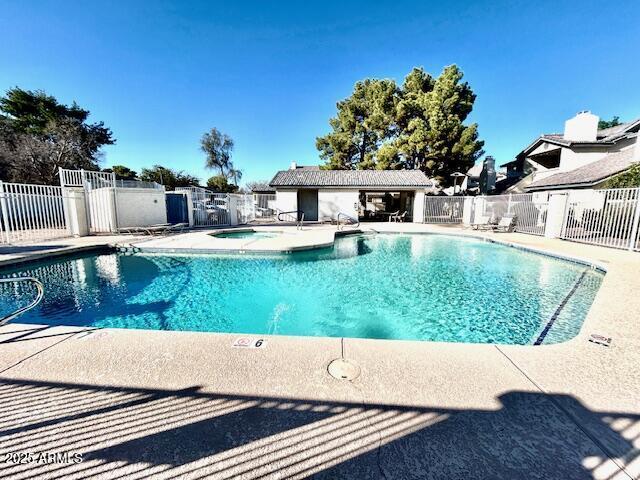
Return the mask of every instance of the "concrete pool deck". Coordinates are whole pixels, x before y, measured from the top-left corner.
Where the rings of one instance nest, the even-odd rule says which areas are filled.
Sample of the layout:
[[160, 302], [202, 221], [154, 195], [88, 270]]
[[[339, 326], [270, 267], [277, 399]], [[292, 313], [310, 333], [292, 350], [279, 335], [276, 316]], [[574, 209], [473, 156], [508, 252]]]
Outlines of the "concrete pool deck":
[[[0, 463], [0, 478], [306, 478], [401, 479], [408, 478], [634, 478], [640, 477], [640, 277], [640, 254], [520, 234], [477, 233], [455, 227], [409, 224], [362, 224], [363, 230], [469, 234], [584, 260], [608, 270], [579, 336], [565, 343], [537, 347], [355, 339], [266, 336], [262, 348], [233, 348], [237, 335], [200, 333], [39, 326], [14, 323], [0, 328], [0, 453], [83, 453], [83, 462]], [[343, 356], [359, 366], [362, 373], [353, 381], [335, 379], [326, 373], [329, 362]], [[207, 232], [190, 233], [146, 241], [138, 246], [162, 248], [154, 241], [196, 246]], [[319, 245], [336, 227], [306, 227], [305, 241], [316, 232]], [[132, 239], [91, 237], [90, 245], [131, 243]], [[608, 347], [588, 341], [592, 333], [613, 339]]]

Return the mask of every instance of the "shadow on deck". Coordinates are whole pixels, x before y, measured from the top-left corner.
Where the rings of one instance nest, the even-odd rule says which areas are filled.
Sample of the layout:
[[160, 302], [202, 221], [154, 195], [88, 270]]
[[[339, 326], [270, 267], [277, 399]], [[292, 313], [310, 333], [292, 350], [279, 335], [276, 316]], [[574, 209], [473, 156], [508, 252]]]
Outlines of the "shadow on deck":
[[[54, 463], [0, 464], [0, 478], [20, 480], [40, 478], [59, 479], [135, 478], [140, 479], [199, 478], [315, 478], [378, 479], [445, 478], [627, 478], [615, 465], [636, 462], [639, 453], [632, 443], [640, 438], [640, 415], [613, 412], [592, 412], [570, 396], [514, 391], [500, 395], [501, 408], [494, 410], [454, 409], [337, 402], [210, 393], [197, 386], [181, 390], [167, 390], [46, 382], [0, 378], [0, 452], [63, 453]], [[575, 419], [590, 419], [589, 431], [577, 425]], [[81, 452], [83, 461], [75, 464], [71, 455]]]

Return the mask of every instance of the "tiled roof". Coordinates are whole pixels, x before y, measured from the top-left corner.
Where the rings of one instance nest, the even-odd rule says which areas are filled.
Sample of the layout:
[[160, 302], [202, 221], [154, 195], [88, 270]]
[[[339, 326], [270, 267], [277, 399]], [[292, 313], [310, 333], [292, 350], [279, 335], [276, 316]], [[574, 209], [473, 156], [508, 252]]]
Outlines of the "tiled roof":
[[297, 169], [291, 170], [279, 171], [269, 183], [274, 187], [432, 187], [433, 183], [422, 171], [416, 170], [317, 170]]
[[628, 149], [609, 154], [600, 160], [591, 163], [571, 171], [559, 173], [550, 176], [533, 182], [527, 188], [527, 190], [552, 189], [578, 185], [589, 186], [604, 180], [629, 168], [634, 162], [634, 148], [628, 148]]
[[271, 187], [269, 184], [265, 183], [259, 183], [261, 184], [257, 184], [252, 187], [252, 192], [255, 193], [271, 193], [275, 192], [275, 188]]

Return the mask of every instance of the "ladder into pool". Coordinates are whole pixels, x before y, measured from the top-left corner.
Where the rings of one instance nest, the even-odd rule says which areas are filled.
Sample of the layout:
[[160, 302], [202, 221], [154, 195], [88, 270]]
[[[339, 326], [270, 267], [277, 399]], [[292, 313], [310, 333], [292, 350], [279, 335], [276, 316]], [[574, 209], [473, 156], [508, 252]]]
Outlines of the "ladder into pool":
[[36, 277], [15, 277], [13, 278], [0, 278], [0, 284], [24, 282], [31, 282], [36, 286], [37, 292], [36, 298], [31, 303], [24, 307], [22, 307], [7, 315], [0, 318], [0, 327], [4, 325], [38, 305], [42, 299], [44, 294], [44, 286]]

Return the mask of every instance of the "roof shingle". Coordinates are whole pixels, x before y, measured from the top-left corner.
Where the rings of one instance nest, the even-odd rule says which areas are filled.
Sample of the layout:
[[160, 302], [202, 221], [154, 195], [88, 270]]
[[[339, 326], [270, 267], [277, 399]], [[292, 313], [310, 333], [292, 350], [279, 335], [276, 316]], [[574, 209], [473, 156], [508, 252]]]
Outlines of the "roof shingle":
[[526, 188], [527, 190], [548, 189], [555, 189], [567, 186], [583, 185], [588, 186], [599, 182], [616, 174], [620, 173], [628, 168], [638, 160], [634, 160], [634, 148], [630, 148], [618, 152], [612, 153], [599, 160], [578, 168], [574, 170], [555, 174], [545, 178], [533, 182]]
[[433, 183], [421, 170], [317, 170], [298, 169], [278, 171], [269, 184], [274, 187], [432, 187]]

